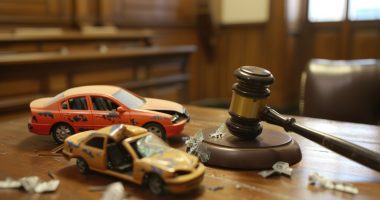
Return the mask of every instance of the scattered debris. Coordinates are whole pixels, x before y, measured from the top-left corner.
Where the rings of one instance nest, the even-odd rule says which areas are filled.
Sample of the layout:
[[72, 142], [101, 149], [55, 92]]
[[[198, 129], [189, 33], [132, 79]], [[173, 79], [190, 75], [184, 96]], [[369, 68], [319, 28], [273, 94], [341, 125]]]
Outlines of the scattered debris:
[[331, 190], [335, 190], [349, 193], [354, 194], [358, 194], [359, 192], [358, 188], [355, 187], [350, 184], [341, 183], [335, 182], [327, 178], [320, 175], [316, 172], [315, 172], [309, 175], [309, 184], [314, 185], [318, 185], [324, 188], [330, 189]]
[[51, 150], [51, 153], [57, 153], [63, 150], [64, 144], [62, 144], [56, 147]]
[[290, 166], [289, 168], [289, 163], [284, 162], [280, 161], [278, 162], [277, 162], [272, 166], [273, 170], [265, 170], [258, 173], [260, 175], [265, 178], [269, 177], [270, 176], [275, 173], [282, 174], [286, 175], [290, 177], [292, 173], [293, 170]]
[[127, 195], [124, 189], [124, 187], [122, 183], [120, 182], [116, 182], [107, 186], [106, 189], [101, 198], [101, 200], [120, 200], [124, 199]]
[[38, 156], [62, 156], [62, 154], [58, 152], [62, 151], [63, 147], [63, 144], [60, 145], [52, 149], [51, 151], [47, 152], [46, 151], [40, 152], [39, 151]]
[[48, 181], [42, 181], [39, 177], [35, 176], [32, 176], [28, 177], [24, 177], [18, 180], [14, 180], [10, 178], [6, 178], [4, 181], [0, 181], [0, 188], [2, 189], [15, 188], [22, 188], [27, 191], [33, 193], [35, 193], [52, 192], [56, 190], [60, 183], [60, 181], [56, 179]]
[[102, 191], [106, 190], [107, 186], [89, 186], [88, 189], [91, 193], [92, 192]]
[[39, 152], [38, 155], [39, 156], [46, 156], [59, 157], [64, 156], [62, 154], [58, 153], [43, 152]]
[[202, 129], [201, 131], [200, 129], [195, 135], [194, 137], [190, 137], [185, 143], [187, 146], [186, 152], [193, 155], [197, 156], [201, 161], [201, 162], [205, 162], [209, 160], [210, 156], [210, 153], [205, 145], [201, 145], [203, 140], [204, 140], [203, 133]]
[[223, 138], [223, 137], [225, 133], [225, 129], [226, 127], [224, 122], [223, 124], [221, 124], [215, 132], [215, 133], [210, 134], [209, 137], [212, 138], [219, 139]]
[[213, 187], [208, 187], [208, 190], [212, 191], [216, 191], [224, 189], [224, 187], [222, 186], [211, 186]]
[[53, 179], [58, 180], [57, 176], [52, 172], [50, 171], [49, 170], [48, 175]]
[[1, 181], [0, 182], [0, 188], [2, 189], [13, 188], [17, 188], [21, 187], [21, 182], [18, 180], [14, 180], [10, 178], [6, 178], [5, 180]]
[[205, 177], [208, 177], [217, 181], [223, 182], [225, 184], [229, 184], [227, 185], [234, 184], [236, 188], [236, 185], [240, 185], [241, 188], [244, 189], [257, 193], [261, 193], [267, 195], [274, 198], [271, 199], [290, 199], [288, 200], [294, 199], [294, 196], [285, 191], [285, 192], [269, 190], [266, 188], [265, 187], [261, 188], [261, 186], [256, 186], [252, 184], [246, 184], [246, 183], [234, 180], [224, 177], [215, 176], [214, 174], [205, 174]]

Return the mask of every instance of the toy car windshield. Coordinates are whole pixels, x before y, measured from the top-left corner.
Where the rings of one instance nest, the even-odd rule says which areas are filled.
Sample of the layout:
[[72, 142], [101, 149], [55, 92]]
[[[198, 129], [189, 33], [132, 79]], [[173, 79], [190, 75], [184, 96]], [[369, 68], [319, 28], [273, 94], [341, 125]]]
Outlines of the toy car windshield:
[[140, 98], [122, 89], [120, 89], [112, 95], [115, 98], [121, 102], [125, 105], [130, 108], [138, 108], [142, 107], [145, 103], [145, 100], [142, 98]]
[[140, 157], [149, 157], [153, 156], [157, 154], [161, 154], [166, 151], [170, 149], [169, 148], [166, 143], [164, 143], [161, 139], [156, 136], [152, 134], [150, 134], [137, 140], [136, 144], [138, 153], [142, 156]]
[[56, 102], [64, 97], [64, 92], [62, 92], [58, 94], [51, 99], [47, 104], [48, 105], [49, 105]]

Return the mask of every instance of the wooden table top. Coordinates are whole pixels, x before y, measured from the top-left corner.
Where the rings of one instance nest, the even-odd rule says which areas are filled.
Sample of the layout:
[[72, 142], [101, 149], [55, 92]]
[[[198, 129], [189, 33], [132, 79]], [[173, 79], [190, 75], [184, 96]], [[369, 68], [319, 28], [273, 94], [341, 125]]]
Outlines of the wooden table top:
[[[292, 166], [294, 170], [291, 178], [284, 176], [275, 176], [265, 179], [258, 175], [258, 171], [252, 170], [233, 170], [211, 167], [207, 167], [205, 177], [200, 187], [196, 190], [185, 194], [156, 197], [150, 193], [148, 189], [125, 181], [123, 182], [126, 192], [130, 195], [128, 199], [219, 199], [354, 199], [378, 199], [380, 195], [380, 173], [367, 168], [293, 133], [289, 133], [300, 145], [303, 157], [301, 162]], [[61, 182], [57, 191], [53, 193], [41, 194], [30, 194], [20, 190], [4, 189], [0, 190], [1, 199], [80, 199], [100, 199], [102, 192], [89, 192], [89, 186], [103, 186], [119, 180], [96, 172], [86, 176], [79, 173], [76, 168], [74, 160], [66, 161], [62, 156], [41, 156], [40, 153], [51, 151], [56, 146], [51, 137], [34, 135], [28, 132], [27, 123], [30, 117], [28, 113], [21, 113], [0, 117], [0, 126], [2, 130], [0, 134], [0, 180], [11, 177], [16, 179], [25, 176], [35, 175], [49, 181], [48, 171], [53, 172]], [[334, 121], [309, 118], [297, 117], [297, 121], [306, 126], [334, 135], [380, 153], [380, 127], [370, 125], [338, 122]], [[192, 119], [184, 130], [182, 135], [169, 141], [172, 146], [181, 149], [185, 149], [184, 139], [188, 135], [192, 135], [200, 129], [218, 126], [226, 120], [228, 115], [226, 110], [187, 106]], [[333, 180], [352, 184], [359, 189], [359, 194], [353, 195], [344, 192], [334, 191], [308, 185], [308, 176], [313, 172], [317, 172], [322, 175]], [[281, 128], [264, 123], [264, 128], [281, 130]], [[209, 188], [220, 186], [224, 189], [214, 191]]]

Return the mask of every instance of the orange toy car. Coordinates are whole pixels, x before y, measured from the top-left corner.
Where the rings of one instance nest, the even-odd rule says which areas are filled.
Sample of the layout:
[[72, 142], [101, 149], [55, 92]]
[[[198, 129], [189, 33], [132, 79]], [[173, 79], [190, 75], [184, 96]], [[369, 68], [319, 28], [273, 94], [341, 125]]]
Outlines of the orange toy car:
[[199, 162], [198, 158], [179, 150], [172, 148], [155, 135], [143, 128], [130, 125], [117, 124], [94, 131], [87, 131], [76, 134], [67, 138], [64, 143], [63, 153], [67, 159], [76, 158], [76, 163], [80, 172], [84, 174], [91, 170], [112, 176], [141, 185], [145, 184], [155, 194], [162, 194], [166, 192], [179, 193], [185, 192], [193, 189], [199, 186], [204, 176], [205, 168], [203, 164]]
[[121, 123], [134, 125], [143, 127], [164, 139], [174, 136], [182, 132], [185, 125], [189, 120], [189, 116], [186, 110], [182, 105], [170, 101], [140, 97], [128, 91], [116, 86], [95, 85], [93, 86], [86, 86], [71, 88], [53, 97], [37, 99], [31, 102], [30, 106], [32, 117], [28, 125], [29, 131], [41, 135], [51, 135], [58, 144], [63, 143], [65, 138], [77, 132], [101, 128], [108, 125]]

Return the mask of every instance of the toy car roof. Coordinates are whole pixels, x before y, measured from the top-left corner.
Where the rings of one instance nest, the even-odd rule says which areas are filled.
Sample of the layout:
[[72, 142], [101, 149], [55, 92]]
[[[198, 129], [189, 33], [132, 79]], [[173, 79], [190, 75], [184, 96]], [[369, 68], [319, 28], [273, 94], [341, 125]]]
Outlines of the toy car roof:
[[131, 137], [142, 134], [147, 132], [148, 131], [144, 128], [139, 127], [130, 125], [120, 124], [115, 124], [117, 125], [108, 126], [104, 128], [100, 129], [95, 132], [98, 134], [104, 134], [111, 138], [117, 142], [118, 142], [125, 139], [126, 138]]
[[91, 85], [89, 86], [83, 86], [71, 88], [63, 92], [63, 95], [66, 96], [81, 94], [86, 94], [90, 93], [97, 94], [106, 94], [111, 95], [121, 89], [120, 87], [107, 85]]

